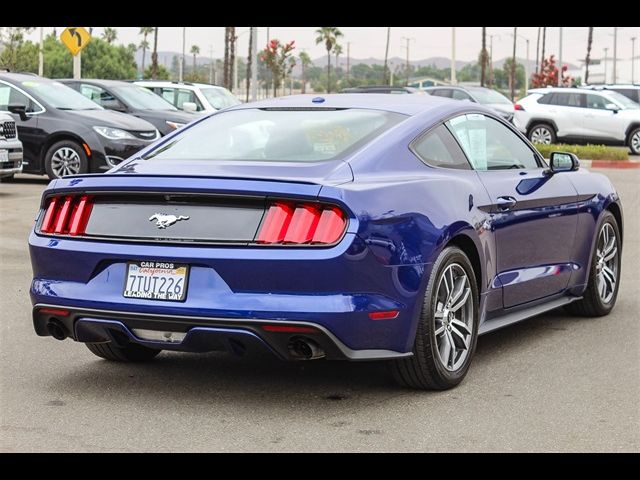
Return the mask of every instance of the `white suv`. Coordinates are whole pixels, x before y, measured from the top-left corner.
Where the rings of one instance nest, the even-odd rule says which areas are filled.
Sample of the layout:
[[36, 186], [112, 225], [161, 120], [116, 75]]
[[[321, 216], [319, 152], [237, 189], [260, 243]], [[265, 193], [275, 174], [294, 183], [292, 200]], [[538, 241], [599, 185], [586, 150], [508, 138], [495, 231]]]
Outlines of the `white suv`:
[[200, 83], [182, 82], [160, 81], [146, 80], [148, 81], [136, 81], [135, 83], [148, 89], [159, 95], [179, 109], [186, 111], [200, 113], [212, 113], [224, 108], [239, 104], [240, 102], [230, 91], [223, 87], [207, 84]]
[[558, 140], [575, 143], [593, 143], [627, 145], [634, 154], [640, 154], [640, 105], [615, 91], [572, 88], [543, 88], [529, 90], [529, 95], [520, 100], [515, 105], [514, 125], [534, 143], [554, 144]]
[[14, 119], [9, 115], [4, 113], [0, 113], [0, 178], [5, 179], [10, 179], [14, 174], [22, 172], [23, 152], [23, 146], [19, 139]]

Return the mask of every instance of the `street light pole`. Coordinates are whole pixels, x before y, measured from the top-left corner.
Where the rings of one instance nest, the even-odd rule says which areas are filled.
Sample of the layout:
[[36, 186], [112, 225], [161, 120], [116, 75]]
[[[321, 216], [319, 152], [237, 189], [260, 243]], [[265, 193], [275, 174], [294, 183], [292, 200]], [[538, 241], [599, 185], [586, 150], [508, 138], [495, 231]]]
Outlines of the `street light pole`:
[[186, 27], [183, 27], [182, 36], [182, 55], [179, 67], [179, 81], [182, 82], [183, 80], [183, 76], [185, 57], [186, 35]]
[[258, 31], [257, 27], [251, 27], [253, 30], [251, 50], [252, 52], [252, 61], [253, 67], [251, 73], [251, 101], [256, 101], [257, 99], [258, 68], [259, 68], [258, 62], [257, 49], [257, 37]]
[[635, 77], [634, 73], [635, 69], [635, 43], [636, 37], [632, 37], [631, 39], [632, 45], [631, 68], [631, 84], [635, 83]]
[[613, 53], [613, 84], [617, 83], [617, 33], [618, 27], [614, 27], [614, 31], [613, 38], [614, 36]]
[[[234, 74], [234, 91], [238, 91], [239, 87], [238, 76], [238, 55], [234, 55], [234, 66], [233, 64], [234, 71], [233, 76]], [[251, 30], [245, 30], [245, 31], [239, 34], [235, 37], [236, 46], [237, 48], [237, 44], [239, 37], [249, 32]], [[239, 51], [238, 47], [235, 51]]]
[[563, 74], [562, 67], [562, 55], [563, 33], [563, 29], [561, 26], [559, 29], [559, 50], [558, 65], [559, 63], [558, 71], [557, 86], [561, 86], [562, 84], [562, 78]]
[[38, 73], [39, 76], [43, 76], [44, 72], [43, 50], [43, 27], [40, 27], [40, 32], [39, 51], [38, 56], [39, 60]]
[[350, 46], [351, 42], [347, 42], [347, 58], [346, 73], [346, 77], [347, 85], [349, 84], [350, 68]]
[[604, 48], [605, 55], [604, 60], [604, 82], [606, 85], [607, 81], [607, 60], [608, 62], [607, 53], [609, 48]]
[[410, 48], [410, 41], [415, 40], [415, 38], [411, 38], [403, 37], [400, 39], [406, 41], [406, 45], [405, 47], [407, 52], [406, 55], [405, 74], [406, 72], [406, 86], [407, 86], [409, 82], [410, 58], [409, 54]]
[[452, 46], [451, 67], [451, 84], [453, 85], [457, 84], [456, 73], [455, 47], [455, 27], [452, 27]]
[[213, 45], [210, 45], [210, 66], [209, 79], [209, 83], [212, 84], [214, 83], [213, 78], [214, 67], [213, 50]]

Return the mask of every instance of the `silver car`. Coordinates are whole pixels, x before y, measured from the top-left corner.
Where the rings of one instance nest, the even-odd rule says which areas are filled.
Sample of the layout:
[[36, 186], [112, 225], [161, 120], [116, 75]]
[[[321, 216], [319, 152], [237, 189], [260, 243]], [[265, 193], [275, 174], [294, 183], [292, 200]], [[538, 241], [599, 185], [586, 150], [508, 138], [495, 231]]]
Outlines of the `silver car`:
[[17, 173], [22, 172], [23, 150], [22, 144], [18, 138], [17, 128], [14, 120], [10, 115], [0, 112], [0, 179], [7, 179], [12, 177]]

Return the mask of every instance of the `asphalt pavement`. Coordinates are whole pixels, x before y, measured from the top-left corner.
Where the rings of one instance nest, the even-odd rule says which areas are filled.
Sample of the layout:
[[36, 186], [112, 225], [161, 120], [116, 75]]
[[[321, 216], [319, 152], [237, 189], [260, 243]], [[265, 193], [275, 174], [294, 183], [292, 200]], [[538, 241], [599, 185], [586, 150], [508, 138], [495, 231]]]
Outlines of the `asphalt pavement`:
[[28, 291], [31, 278], [27, 239], [46, 180], [24, 175], [12, 183], [0, 183], [0, 311], [0, 451], [35, 451], [439, 451], [640, 451], [640, 291], [637, 273], [640, 266], [640, 170], [596, 170], [609, 176], [620, 192], [626, 217], [621, 288], [616, 307], [608, 317], [593, 319], [569, 317], [561, 309], [481, 337], [470, 372], [460, 387], [444, 392], [405, 391], [394, 384], [383, 363], [306, 362], [289, 364], [269, 357], [236, 358], [225, 354], [162, 353], [153, 363], [142, 365], [113, 364], [95, 357], [82, 344], [39, 337], [33, 331]]

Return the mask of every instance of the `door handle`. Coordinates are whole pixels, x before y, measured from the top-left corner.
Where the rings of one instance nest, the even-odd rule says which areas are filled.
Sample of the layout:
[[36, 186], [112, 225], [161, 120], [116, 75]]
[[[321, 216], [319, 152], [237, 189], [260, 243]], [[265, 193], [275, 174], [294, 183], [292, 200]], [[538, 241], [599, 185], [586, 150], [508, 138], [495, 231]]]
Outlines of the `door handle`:
[[499, 210], [502, 211], [507, 211], [511, 209], [517, 204], [517, 200], [513, 197], [509, 196], [501, 196], [497, 198], [496, 204]]

